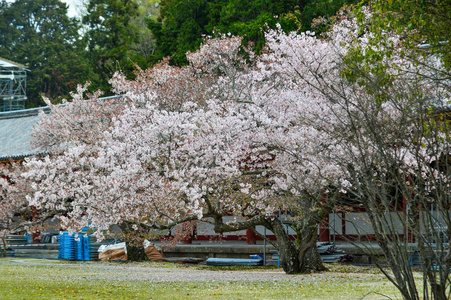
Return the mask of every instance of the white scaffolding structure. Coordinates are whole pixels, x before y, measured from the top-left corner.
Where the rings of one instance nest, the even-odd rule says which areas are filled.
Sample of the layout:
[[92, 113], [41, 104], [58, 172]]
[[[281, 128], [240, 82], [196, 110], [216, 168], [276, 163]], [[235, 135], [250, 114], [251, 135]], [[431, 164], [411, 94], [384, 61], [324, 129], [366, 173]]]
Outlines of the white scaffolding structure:
[[1, 58], [0, 59], [0, 111], [8, 111], [24, 109], [25, 107], [25, 101], [27, 100], [26, 91], [26, 79], [27, 75], [26, 72], [29, 71], [26, 66]]

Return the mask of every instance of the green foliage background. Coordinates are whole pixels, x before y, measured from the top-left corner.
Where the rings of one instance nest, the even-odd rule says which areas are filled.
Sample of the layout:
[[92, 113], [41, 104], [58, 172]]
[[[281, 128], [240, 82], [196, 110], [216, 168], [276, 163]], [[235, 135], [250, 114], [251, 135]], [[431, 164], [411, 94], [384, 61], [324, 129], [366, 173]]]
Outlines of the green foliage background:
[[83, 45], [78, 32], [79, 26], [76, 20], [67, 16], [67, 6], [59, 0], [18, 0], [12, 3], [1, 0], [0, 5], [0, 57], [12, 60], [25, 65], [29, 68], [28, 79], [28, 107], [43, 106], [41, 94], [56, 100], [68, 95], [75, 88], [77, 83], [88, 80], [92, 74], [89, 63], [82, 50]]
[[[255, 0], [248, 1], [232, 0], [91, 0], [83, 1], [85, 13], [77, 19], [67, 17], [67, 5], [58, 0], [16, 0], [12, 2], [0, 0], [0, 56], [26, 65], [31, 70], [28, 74], [28, 98], [27, 107], [43, 106], [42, 95], [46, 96], [58, 103], [79, 85], [91, 80], [91, 90], [102, 89], [108, 95], [110, 88], [108, 80], [115, 71], [123, 71], [129, 77], [133, 78], [135, 65], [145, 69], [165, 57], [171, 56], [173, 64], [186, 64], [186, 51], [196, 51], [202, 42], [203, 35], [213, 35], [218, 32], [244, 36], [243, 43], [252, 45], [258, 54], [265, 46], [264, 31], [280, 23], [285, 31], [300, 31], [313, 30], [319, 33], [328, 29], [333, 22], [333, 17], [343, 5], [372, 5], [375, 15], [370, 25], [373, 32], [389, 28], [403, 34], [406, 45], [414, 47], [422, 43], [430, 43], [429, 52], [438, 53], [444, 58], [447, 68], [451, 68], [451, 0], [374, 0], [370, 1], [346, 0]], [[313, 28], [311, 21], [318, 17], [324, 22]]]
[[345, 4], [357, 4], [357, 0], [309, 0], [299, 1], [291, 0], [285, 1], [273, 0], [242, 1], [238, 0], [161, 0], [161, 16], [156, 20], [148, 20], [148, 25], [156, 37], [156, 47], [155, 61], [170, 55], [174, 64], [186, 64], [185, 52], [197, 50], [202, 41], [202, 35], [211, 35], [215, 31], [243, 36], [245, 44], [250, 43], [258, 54], [263, 48], [265, 43], [264, 38], [264, 31], [270, 28], [274, 29], [278, 22], [285, 31], [300, 31], [311, 30], [312, 19], [319, 17], [328, 18], [332, 16]]
[[373, 25], [372, 30], [376, 32], [381, 29], [387, 29], [389, 25], [391, 30], [395, 30], [404, 36], [404, 42], [411, 47], [417, 47], [417, 45], [426, 43], [430, 45], [429, 52], [435, 53], [441, 55], [448, 70], [451, 70], [451, 0], [373, 0], [372, 5], [376, 13], [373, 19]]

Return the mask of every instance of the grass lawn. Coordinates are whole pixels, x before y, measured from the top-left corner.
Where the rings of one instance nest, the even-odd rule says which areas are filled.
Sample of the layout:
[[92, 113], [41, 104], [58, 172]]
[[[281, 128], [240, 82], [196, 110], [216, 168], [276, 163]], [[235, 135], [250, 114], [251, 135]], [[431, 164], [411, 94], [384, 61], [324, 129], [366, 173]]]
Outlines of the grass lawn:
[[394, 287], [374, 268], [330, 264], [330, 272], [302, 275], [285, 275], [281, 269], [273, 267], [214, 267], [181, 265], [168, 263], [153, 263], [149, 262], [135, 263], [75, 262], [25, 259], [0, 258], [0, 299], [148, 299], [331, 299], [376, 299], [401, 298]]

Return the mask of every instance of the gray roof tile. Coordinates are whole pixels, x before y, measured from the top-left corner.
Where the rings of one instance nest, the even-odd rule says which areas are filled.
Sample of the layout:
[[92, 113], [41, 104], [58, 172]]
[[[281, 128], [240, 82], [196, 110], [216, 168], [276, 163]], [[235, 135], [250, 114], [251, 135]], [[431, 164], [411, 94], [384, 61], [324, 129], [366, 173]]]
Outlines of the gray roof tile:
[[[0, 161], [11, 159], [17, 159], [39, 153], [39, 149], [33, 148], [30, 144], [33, 127], [39, 119], [38, 113], [40, 109], [29, 109], [20, 111], [4, 112], [0, 113]], [[47, 112], [50, 110], [47, 108], [40, 108]]]
[[[39, 111], [42, 110], [49, 115], [50, 111], [50, 107], [46, 106], [46, 107], [4, 112], [0, 112], [0, 161], [6, 161], [10, 159], [19, 159], [36, 154], [46, 154], [42, 151], [40, 149], [32, 148], [30, 144], [33, 127], [39, 120]], [[98, 98], [104, 100], [106, 99], [119, 98], [123, 97], [120, 95]], [[59, 105], [63, 106], [66, 104], [61, 104]]]

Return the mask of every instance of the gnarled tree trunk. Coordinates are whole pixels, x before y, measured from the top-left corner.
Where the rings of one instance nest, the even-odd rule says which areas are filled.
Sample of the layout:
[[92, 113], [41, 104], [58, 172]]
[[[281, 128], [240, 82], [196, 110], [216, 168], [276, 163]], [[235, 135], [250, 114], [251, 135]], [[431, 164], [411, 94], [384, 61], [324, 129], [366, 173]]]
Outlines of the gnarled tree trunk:
[[0, 236], [2, 244], [1, 251], [1, 257], [6, 257], [7, 254], [6, 251], [7, 246], [6, 241], [6, 233], [2, 236]]
[[[235, 224], [225, 224], [222, 220], [222, 215], [215, 215], [215, 232], [219, 233], [230, 232], [252, 228], [258, 225], [264, 226], [275, 234], [277, 242], [268, 241], [279, 249], [280, 261], [282, 267], [287, 274], [305, 273], [309, 273], [313, 271], [322, 271], [327, 270], [323, 264], [318, 252], [316, 244], [317, 240], [317, 233], [318, 227], [313, 225], [306, 228], [300, 233], [298, 229], [298, 237], [296, 241], [291, 239], [283, 223], [277, 217], [273, 216], [258, 215], [250, 218], [243, 222], [239, 222]], [[312, 224], [318, 225], [322, 219], [320, 217], [318, 222], [312, 219]]]
[[301, 233], [298, 232], [298, 237], [296, 241], [291, 240], [287, 231], [280, 220], [276, 219], [271, 222], [271, 229], [276, 236], [279, 249], [281, 266], [287, 274], [306, 273], [310, 273], [314, 271], [323, 271], [327, 270], [322, 261], [317, 249], [317, 229], [311, 228], [306, 229]]
[[309, 273], [313, 271], [326, 271], [327, 269], [324, 265], [317, 249], [317, 243], [318, 237], [317, 228], [309, 228], [304, 230], [302, 234], [298, 234], [298, 243], [300, 262], [300, 273]]
[[127, 261], [143, 261], [147, 258], [143, 246], [144, 238], [129, 224], [125, 222], [120, 225], [123, 236], [125, 239], [127, 250]]
[[130, 261], [143, 261], [146, 259], [146, 255], [144, 251], [144, 247], [142, 245], [138, 246], [132, 245], [134, 244], [127, 243], [127, 259]]

